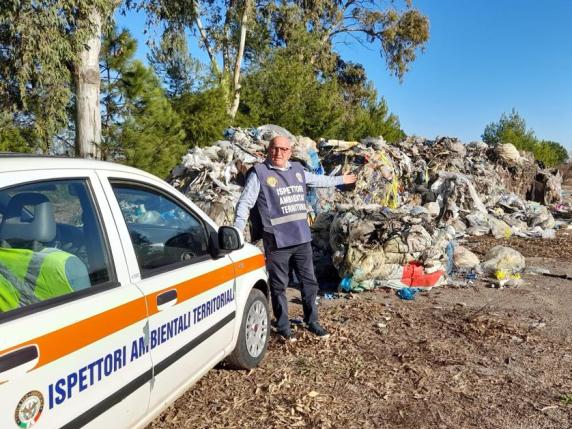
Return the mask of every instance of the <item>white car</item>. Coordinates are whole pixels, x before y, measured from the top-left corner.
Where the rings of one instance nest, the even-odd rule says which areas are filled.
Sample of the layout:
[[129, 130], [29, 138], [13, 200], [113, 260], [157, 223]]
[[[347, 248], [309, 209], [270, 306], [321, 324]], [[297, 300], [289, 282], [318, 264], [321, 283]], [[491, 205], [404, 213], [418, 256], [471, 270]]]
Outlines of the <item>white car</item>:
[[266, 353], [269, 332], [268, 285], [264, 257], [256, 247], [245, 243], [239, 231], [231, 227], [219, 227], [182, 194], [163, 181], [143, 171], [115, 164], [88, 160], [0, 154], [0, 428], [78, 428], [142, 428], [224, 357], [235, 368], [254, 368]]

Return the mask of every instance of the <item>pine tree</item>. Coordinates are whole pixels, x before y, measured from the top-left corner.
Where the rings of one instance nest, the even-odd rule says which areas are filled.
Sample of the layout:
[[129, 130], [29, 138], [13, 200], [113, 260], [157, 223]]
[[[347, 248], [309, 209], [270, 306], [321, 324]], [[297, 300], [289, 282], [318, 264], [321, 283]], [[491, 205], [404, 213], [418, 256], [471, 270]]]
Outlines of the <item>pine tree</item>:
[[101, 97], [100, 97], [102, 124], [101, 158], [105, 160], [114, 160], [121, 152], [119, 137], [126, 112], [123, 76], [131, 67], [138, 44], [127, 30], [118, 31], [115, 26], [109, 26], [104, 37], [100, 54]]
[[491, 146], [510, 143], [514, 145], [517, 149], [534, 153], [535, 159], [547, 166], [557, 166], [568, 159], [568, 154], [565, 148], [557, 142], [539, 140], [532, 129], [527, 129], [525, 118], [523, 118], [514, 108], [509, 115], [502, 113], [500, 120], [487, 125], [482, 135], [483, 141]]
[[140, 168], [162, 177], [166, 177], [172, 168], [177, 165], [186, 148], [184, 144], [185, 135], [180, 118], [171, 105], [152, 70], [138, 61], [134, 61], [126, 71], [122, 78], [126, 113], [119, 138], [119, 143], [127, 164]]
[[158, 46], [152, 43], [151, 52], [148, 56], [149, 62], [160, 79], [167, 89], [167, 95], [171, 98], [176, 98], [194, 91], [204, 78], [202, 75], [203, 68], [201, 63], [192, 57], [188, 51], [186, 36], [183, 29], [176, 26], [169, 26], [164, 32]]
[[369, 82], [362, 66], [344, 62], [338, 59], [338, 66], [327, 71], [323, 69], [324, 63], [319, 66], [303, 59], [312, 51], [313, 39], [311, 35], [305, 33], [299, 36], [303, 46], [291, 45], [284, 48], [277, 48], [268, 54], [266, 60], [260, 63], [257, 68], [248, 72], [244, 79], [242, 101], [237, 119], [239, 124], [250, 126], [266, 123], [273, 123], [283, 126], [293, 133], [304, 135], [314, 138], [339, 138], [351, 140], [357, 140], [370, 136], [382, 136], [389, 142], [397, 141], [404, 136], [396, 116], [390, 114], [384, 99], [379, 100], [373, 84]]
[[209, 146], [215, 141], [221, 138], [223, 132], [231, 123], [227, 113], [225, 98], [226, 94], [225, 90], [220, 85], [212, 84], [195, 91], [185, 93], [176, 99], [172, 100], [173, 106], [183, 120], [183, 125], [186, 135], [186, 145], [190, 147], [197, 146]]
[[100, 56], [100, 70], [102, 78], [102, 94], [101, 98], [103, 149], [102, 153], [105, 159], [123, 162], [163, 177], [178, 163], [185, 150], [184, 139], [185, 135], [180, 117], [173, 108], [152, 69], [133, 59], [137, 47], [136, 42], [127, 30], [118, 31], [115, 27], [110, 27], [103, 41]]
[[335, 80], [319, 81], [311, 64], [293, 60], [288, 49], [278, 49], [264, 64], [244, 77], [242, 101], [237, 118], [238, 124], [250, 126], [267, 123], [273, 123], [284, 127], [294, 134], [306, 135], [313, 138], [323, 137], [330, 134], [335, 135], [339, 126], [339, 120], [343, 113], [342, 108], [342, 99]]
[[12, 115], [6, 114], [0, 114], [0, 152], [30, 152], [34, 149], [32, 142], [35, 140], [34, 131], [31, 129], [15, 126]]

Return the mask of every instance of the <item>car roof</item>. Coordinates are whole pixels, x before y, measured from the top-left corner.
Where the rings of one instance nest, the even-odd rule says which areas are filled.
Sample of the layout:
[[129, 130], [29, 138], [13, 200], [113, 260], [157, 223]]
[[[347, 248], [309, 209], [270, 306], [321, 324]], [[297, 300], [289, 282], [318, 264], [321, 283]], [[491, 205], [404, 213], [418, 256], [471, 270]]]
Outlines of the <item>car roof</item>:
[[157, 177], [142, 170], [121, 164], [103, 161], [78, 158], [26, 154], [4, 153], [0, 153], [0, 172], [10, 172], [35, 170], [66, 169], [79, 169], [102, 170], [137, 174], [156, 179]]

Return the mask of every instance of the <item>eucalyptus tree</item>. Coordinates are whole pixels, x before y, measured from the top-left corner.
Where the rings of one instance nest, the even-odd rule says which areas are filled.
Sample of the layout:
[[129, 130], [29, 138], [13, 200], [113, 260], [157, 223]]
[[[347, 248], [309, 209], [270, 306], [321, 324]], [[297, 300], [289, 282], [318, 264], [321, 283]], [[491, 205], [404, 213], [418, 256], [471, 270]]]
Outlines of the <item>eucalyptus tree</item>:
[[[95, 71], [91, 67], [93, 60], [87, 53], [93, 44], [98, 49], [101, 20], [97, 17], [108, 16], [113, 4], [112, 0], [4, 0], [0, 9], [0, 109], [3, 115], [11, 115], [14, 122], [33, 130], [37, 140], [34, 144], [45, 151], [49, 149], [53, 136], [68, 122], [68, 109], [71, 103], [76, 106], [78, 128], [88, 129], [91, 136], [98, 134], [100, 121], [98, 113], [99, 101], [94, 95], [99, 91], [99, 74], [97, 68], [97, 54], [94, 61]], [[96, 107], [88, 115], [82, 110], [90, 103]], [[80, 153], [89, 150], [78, 146]], [[98, 138], [85, 137], [94, 141]], [[77, 130], [81, 134], [87, 131]], [[82, 141], [81, 135], [77, 141]]]
[[240, 104], [241, 90], [241, 80], [246, 59], [247, 66], [258, 62], [274, 48], [294, 43], [300, 47], [300, 61], [309, 62], [322, 70], [335, 68], [337, 54], [333, 52], [333, 43], [348, 36], [353, 43], [375, 45], [384, 58], [390, 71], [401, 79], [429, 37], [429, 20], [415, 8], [410, 0], [385, 2], [380, 0], [156, 0], [131, 0], [130, 6], [146, 9], [150, 25], [167, 20], [178, 35], [188, 30], [198, 39], [209, 60], [211, 70], [227, 93], [227, 113], [233, 120]]

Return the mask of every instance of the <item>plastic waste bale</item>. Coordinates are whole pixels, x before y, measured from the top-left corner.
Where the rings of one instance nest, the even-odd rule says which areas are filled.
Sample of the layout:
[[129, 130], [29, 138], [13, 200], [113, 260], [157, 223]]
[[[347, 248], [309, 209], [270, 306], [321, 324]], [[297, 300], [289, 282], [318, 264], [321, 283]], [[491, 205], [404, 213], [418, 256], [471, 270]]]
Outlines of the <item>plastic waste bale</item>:
[[491, 233], [494, 237], [498, 239], [503, 238], [509, 238], [512, 234], [512, 230], [510, 226], [505, 222], [501, 220], [489, 215], [488, 219], [490, 227]]
[[408, 230], [404, 231], [409, 252], [413, 253], [417, 252], [421, 252], [431, 247], [432, 243], [432, 238], [422, 225], [412, 225]]
[[280, 126], [272, 124], [265, 124], [267, 125], [262, 125], [257, 128], [258, 137], [262, 140], [266, 141], [270, 141], [273, 137], [277, 136], [281, 136], [286, 137], [292, 141], [295, 140], [294, 136], [287, 130]]
[[412, 136], [397, 144], [413, 161], [415, 172], [424, 174], [428, 178], [441, 171], [466, 172], [464, 160], [468, 149], [458, 139], [449, 137], [439, 137], [434, 141], [415, 136]]
[[438, 216], [440, 212], [440, 208], [438, 203], [434, 202], [429, 202], [425, 204], [424, 204], [423, 208], [424, 207], [432, 217], [436, 217]]
[[187, 154], [183, 156], [182, 160], [182, 164], [186, 169], [203, 168], [212, 168], [213, 164], [213, 160], [205, 153], [204, 149], [197, 147], [190, 149]]
[[443, 264], [445, 258], [444, 249], [451, 233], [448, 229], [435, 228], [430, 221], [430, 217], [423, 207], [406, 207], [392, 211], [380, 205], [368, 205], [363, 207], [339, 206], [330, 229], [330, 242], [333, 253], [333, 262], [342, 279], [346, 279], [344, 285], [352, 290], [376, 287], [389, 287], [393, 288], [418, 287], [431, 288], [441, 283], [445, 275]]
[[[399, 165], [394, 162], [395, 155], [400, 150], [386, 146], [378, 150], [364, 144], [355, 142], [348, 142], [342, 147], [350, 147], [346, 150], [339, 150], [338, 146], [334, 146], [329, 142], [322, 142], [318, 145], [322, 159], [322, 163], [326, 172], [331, 175], [343, 174], [351, 172], [357, 174], [357, 183], [349, 187], [352, 191], [327, 195], [330, 198], [320, 197], [324, 209], [324, 204], [339, 203], [361, 206], [369, 204], [379, 204], [391, 208], [397, 208], [400, 204], [400, 183], [398, 179], [402, 176]], [[383, 143], [379, 142], [377, 147], [381, 147]]]
[[[260, 162], [264, 160], [269, 141], [273, 137], [278, 134], [270, 132], [262, 132], [255, 128], [237, 128], [229, 128], [224, 131], [224, 137], [227, 139], [225, 144], [229, 145], [232, 150], [233, 150], [235, 157], [240, 159], [248, 155], [255, 158], [255, 162]], [[221, 146], [221, 142], [215, 142], [216, 145]], [[291, 134], [287, 137], [290, 139]]]
[[465, 147], [459, 140], [455, 139], [444, 139], [442, 141], [445, 143], [445, 147], [449, 150], [454, 154], [461, 158], [465, 156], [467, 152]]
[[545, 176], [544, 182], [545, 190], [543, 204], [549, 205], [562, 202], [562, 177], [558, 171], [552, 175], [550, 171], [544, 170], [543, 172]]
[[308, 166], [314, 170], [319, 169], [321, 165], [317, 150], [316, 143], [311, 139], [307, 137], [299, 136], [295, 138], [292, 149], [292, 156], [296, 159], [303, 160]]
[[510, 192], [518, 195], [522, 198], [526, 198], [530, 190], [531, 186], [535, 181], [539, 169], [535, 162], [532, 154], [524, 153], [520, 155], [520, 159], [517, 164], [508, 164], [501, 159], [492, 157], [487, 168], [488, 182], [486, 176], [483, 177], [483, 183], [484, 187], [480, 190], [483, 194], [490, 194], [494, 197], [504, 193]]
[[[497, 213], [497, 218], [500, 219], [509, 226], [513, 234], [522, 237], [543, 237], [543, 229], [549, 230], [555, 227], [555, 221], [553, 216], [549, 209], [537, 202], [531, 201], [525, 201], [517, 195], [513, 193], [508, 193], [499, 197], [494, 207], [493, 212]], [[490, 217], [491, 229], [495, 229], [493, 235], [498, 238], [503, 238], [503, 228], [507, 228]], [[507, 233], [504, 237], [507, 238], [509, 235], [507, 229]], [[550, 232], [545, 235], [550, 238]]]
[[465, 175], [460, 173], [446, 172], [440, 172], [438, 178], [431, 186], [431, 190], [438, 195], [437, 203], [441, 206], [447, 208], [450, 201], [454, 202], [454, 206], [466, 212], [477, 211], [487, 214], [487, 210], [470, 179]]
[[521, 253], [516, 250], [509, 247], [499, 245], [494, 247], [487, 252], [484, 258], [484, 261], [480, 267], [487, 273], [493, 273], [498, 270], [502, 270], [509, 271], [513, 273], [522, 272], [526, 266], [525, 258], [523, 257]]
[[496, 205], [502, 208], [506, 212], [510, 213], [517, 212], [522, 212], [526, 210], [526, 205], [522, 198], [517, 195], [513, 193], [507, 193], [500, 196]]
[[380, 150], [384, 148], [386, 144], [385, 140], [382, 136], [379, 136], [375, 137], [368, 137], [359, 141], [363, 144], [367, 146], [370, 146], [377, 150]]
[[322, 148], [328, 148], [332, 149], [336, 151], [344, 151], [350, 149], [359, 144], [359, 142], [355, 141], [348, 141], [333, 139], [327, 139], [329, 140], [324, 140], [320, 142], [319, 147]]
[[[251, 130], [244, 130], [237, 128], [224, 131], [230, 140], [219, 140], [212, 146], [202, 148], [196, 147], [189, 150], [187, 154], [182, 157], [181, 164], [174, 169], [168, 181], [187, 196], [212, 219], [219, 224], [232, 224], [234, 220], [234, 209], [241, 193], [244, 180], [244, 174], [255, 162], [260, 162], [263, 158], [256, 155], [257, 151], [260, 147], [254, 140], [255, 132]], [[238, 181], [240, 176], [243, 176], [242, 182]]]
[[492, 284], [499, 287], [510, 286], [518, 286], [521, 282], [521, 273], [526, 266], [525, 259], [521, 253], [511, 248], [503, 246], [495, 246], [487, 252], [484, 258], [484, 262], [480, 266], [481, 270], [491, 279]]
[[554, 218], [546, 206], [543, 206], [537, 203], [528, 201], [526, 205], [527, 209], [527, 222], [530, 227], [534, 227], [538, 226], [542, 228], [554, 228], [555, 224]]
[[495, 152], [500, 159], [510, 166], [514, 166], [519, 164], [521, 159], [520, 153], [513, 144], [508, 143], [506, 144], [500, 144], [495, 147]]
[[454, 219], [450, 224], [450, 225], [453, 229], [455, 231], [454, 236], [457, 237], [461, 237], [465, 235], [467, 230], [467, 226], [466, 225], [462, 220], [458, 219]]
[[503, 214], [502, 218], [511, 228], [514, 234], [518, 235], [519, 232], [528, 228], [528, 226], [525, 220], [525, 215], [522, 213], [515, 213], [511, 214]]
[[477, 267], [480, 263], [478, 256], [467, 248], [463, 246], [459, 246], [455, 248], [453, 256], [453, 261], [456, 268], [463, 270], [469, 270]]
[[476, 211], [466, 216], [466, 220], [468, 223], [469, 227], [467, 230], [468, 235], [480, 236], [488, 234], [490, 230], [489, 218], [487, 214], [479, 211]]
[[398, 235], [388, 240], [384, 243], [383, 248], [386, 253], [390, 253], [405, 254], [409, 253], [409, 248], [407, 244], [406, 244], [401, 236]]
[[256, 143], [259, 139], [259, 134], [256, 128], [245, 129], [237, 127], [232, 127], [224, 130], [224, 137], [230, 141], [234, 144], [249, 146]]

